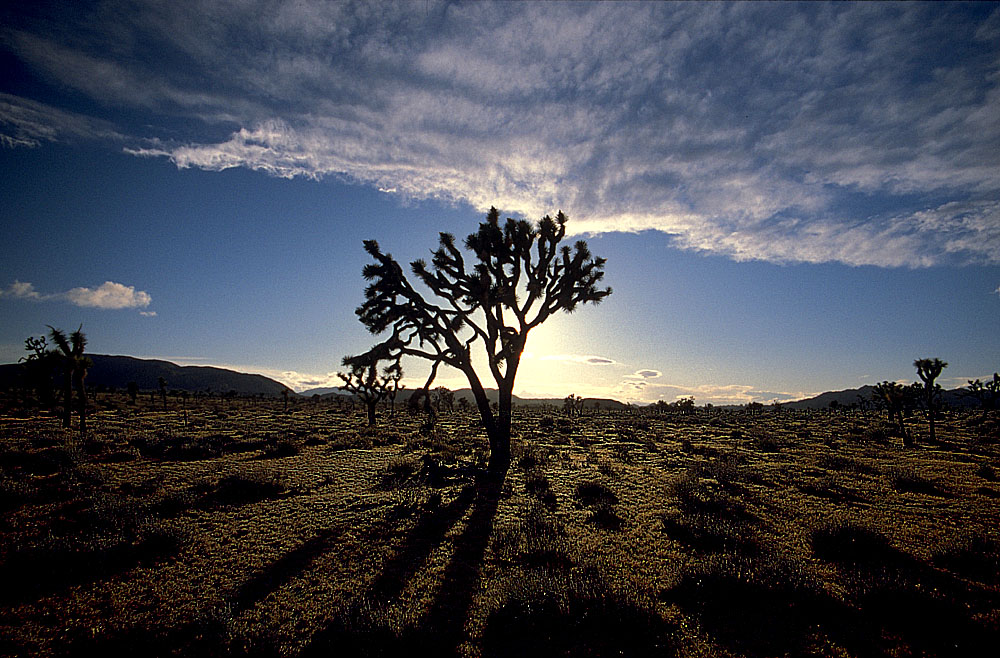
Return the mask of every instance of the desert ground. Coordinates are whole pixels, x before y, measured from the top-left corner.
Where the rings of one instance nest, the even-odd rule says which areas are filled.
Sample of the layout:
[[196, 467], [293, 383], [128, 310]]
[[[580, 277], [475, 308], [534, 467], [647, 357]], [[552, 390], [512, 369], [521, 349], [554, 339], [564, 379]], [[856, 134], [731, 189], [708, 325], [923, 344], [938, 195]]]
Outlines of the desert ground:
[[87, 655], [194, 656], [456, 655], [461, 656], [996, 656], [1000, 629], [1000, 420], [977, 411], [945, 413], [932, 445], [922, 415], [908, 419], [919, 444], [905, 449], [882, 414], [855, 411], [705, 411], [664, 414], [594, 412], [570, 419], [555, 409], [515, 409], [514, 461], [502, 482], [486, 473], [486, 441], [474, 414], [442, 413], [432, 428], [422, 416], [380, 409], [378, 426], [367, 429], [363, 412], [323, 401], [296, 402], [286, 411], [280, 401], [222, 400], [127, 404], [124, 397], [98, 396], [85, 438], [49, 413], [7, 407], [0, 416], [0, 654], [15, 656]]

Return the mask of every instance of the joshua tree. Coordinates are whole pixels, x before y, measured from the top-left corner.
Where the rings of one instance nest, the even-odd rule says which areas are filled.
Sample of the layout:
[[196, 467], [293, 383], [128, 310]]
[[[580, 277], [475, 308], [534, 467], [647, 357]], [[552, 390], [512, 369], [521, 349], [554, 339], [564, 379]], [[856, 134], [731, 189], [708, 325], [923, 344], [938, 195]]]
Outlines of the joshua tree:
[[575, 415], [579, 416], [582, 415], [584, 401], [583, 397], [579, 397], [574, 394], [571, 394], [565, 398], [563, 402], [563, 410], [567, 415], [571, 417]]
[[884, 381], [874, 386], [872, 393], [874, 403], [882, 406], [886, 409], [890, 422], [896, 421], [905, 445], [911, 446], [915, 443], [905, 428], [903, 412], [909, 395], [909, 387], [905, 387], [896, 382]]
[[137, 397], [139, 390], [138, 384], [134, 381], [130, 381], [127, 385], [127, 391], [133, 406], [137, 405]]
[[992, 380], [988, 380], [985, 384], [979, 379], [968, 381], [968, 390], [964, 395], [973, 396], [978, 400], [981, 408], [985, 411], [995, 408], [1000, 400], [1000, 373], [994, 373]]
[[162, 409], [166, 412], [166, 403], [167, 389], [166, 387], [167, 383], [164, 377], [158, 377], [158, 384], [160, 392], [161, 397]]
[[[375, 261], [363, 269], [364, 278], [372, 282], [365, 291], [366, 301], [355, 311], [364, 325], [374, 334], [391, 333], [377, 349], [385, 349], [392, 357], [413, 356], [432, 361], [431, 379], [441, 363], [461, 371], [468, 380], [489, 440], [491, 472], [505, 474], [510, 462], [511, 407], [514, 381], [529, 331], [559, 311], [573, 312], [579, 304], [598, 303], [612, 291], [599, 288], [605, 259], [592, 257], [585, 242], [579, 240], [572, 248], [558, 244], [565, 238], [567, 217], [562, 213], [542, 218], [536, 226], [528, 221], [509, 219], [501, 226], [498, 210], [491, 208], [485, 221], [464, 242], [475, 258], [469, 269], [453, 235], [441, 232], [439, 246], [433, 253], [430, 267], [421, 259], [410, 264], [414, 275], [437, 297], [429, 299], [415, 289], [396, 260], [381, 251], [375, 240], [364, 241], [364, 248]], [[479, 375], [473, 367], [472, 347], [479, 342], [484, 349], [489, 369], [498, 389], [498, 409], [493, 410]]]
[[64, 375], [64, 411], [63, 424], [66, 428], [71, 426], [72, 402], [72, 389], [77, 389], [78, 411], [80, 419], [80, 434], [86, 434], [86, 413], [87, 399], [84, 381], [88, 370], [92, 365], [92, 361], [84, 355], [87, 340], [81, 325], [78, 329], [70, 334], [68, 339], [64, 332], [48, 325], [50, 332], [49, 336], [57, 348], [54, 352], [62, 367]]
[[360, 356], [346, 356], [341, 363], [350, 369], [347, 373], [337, 373], [344, 383], [340, 388], [353, 394], [366, 406], [368, 423], [370, 427], [376, 425], [376, 407], [379, 402], [388, 398], [393, 386], [393, 377], [397, 371], [401, 378], [402, 370], [398, 366], [398, 361], [386, 368], [383, 377], [379, 376], [378, 365], [385, 352], [374, 350]]
[[51, 374], [54, 358], [53, 352], [49, 350], [45, 336], [29, 337], [25, 339], [25, 349], [29, 355], [18, 359], [24, 369], [26, 381], [26, 386], [34, 389], [42, 406], [47, 407], [51, 406], [54, 398], [53, 394]]
[[284, 387], [282, 390], [283, 404], [284, 402], [283, 409], [283, 413], [287, 413], [288, 409], [289, 389]]
[[929, 431], [931, 443], [935, 441], [935, 421], [936, 409], [940, 396], [941, 387], [935, 384], [936, 379], [948, 364], [937, 358], [923, 358], [914, 361], [914, 365], [917, 369], [917, 373], [923, 383], [923, 400], [929, 422]]
[[441, 386], [436, 388], [434, 397], [437, 410], [440, 413], [446, 410], [449, 412], [454, 412], [454, 392], [445, 387]]

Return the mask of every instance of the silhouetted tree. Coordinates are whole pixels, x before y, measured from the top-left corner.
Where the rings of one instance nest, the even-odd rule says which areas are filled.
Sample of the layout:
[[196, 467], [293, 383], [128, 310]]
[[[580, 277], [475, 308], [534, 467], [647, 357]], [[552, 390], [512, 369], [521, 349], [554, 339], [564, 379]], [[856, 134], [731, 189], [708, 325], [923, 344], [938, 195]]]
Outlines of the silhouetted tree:
[[1000, 397], [1000, 373], [994, 373], [993, 379], [988, 381], [984, 384], [980, 379], [968, 380], [968, 390], [964, 393], [965, 395], [975, 397], [984, 411], [997, 408]]
[[890, 422], [896, 421], [905, 445], [909, 446], [913, 445], [913, 440], [906, 429], [904, 421], [904, 409], [908, 403], [909, 389], [896, 382], [884, 381], [874, 386], [872, 392], [872, 399], [875, 404], [886, 409]]
[[282, 388], [283, 406], [283, 413], [287, 413], [288, 409], [289, 389], [287, 388]]
[[92, 361], [84, 355], [87, 340], [85, 335], [82, 331], [82, 325], [67, 338], [64, 332], [47, 325], [50, 330], [50, 338], [57, 348], [54, 353], [59, 361], [64, 373], [64, 401], [65, 405], [63, 423], [64, 427], [70, 427], [71, 423], [72, 403], [72, 389], [77, 390], [78, 408], [81, 435], [86, 433], [86, 414], [87, 398], [85, 384], [85, 378], [88, 370], [92, 365]]
[[570, 417], [582, 415], [584, 402], [584, 398], [575, 395], [575, 394], [571, 394], [565, 398], [563, 402], [563, 411]]
[[[546, 215], [535, 227], [529, 221], [509, 219], [501, 226], [497, 209], [491, 208], [479, 230], [466, 238], [465, 245], [476, 258], [469, 268], [451, 233], [441, 233], [439, 248], [433, 252], [430, 268], [422, 259], [411, 263], [413, 273], [438, 299], [431, 301], [412, 286], [402, 268], [389, 254], [384, 254], [373, 239], [363, 245], [375, 262], [364, 267], [363, 277], [372, 282], [365, 291], [366, 300], [355, 312], [372, 334], [392, 333], [382, 345], [394, 356], [413, 356], [431, 360], [433, 373], [440, 363], [460, 370], [468, 380], [489, 440], [491, 471], [505, 474], [510, 462], [510, 434], [513, 385], [529, 331], [559, 311], [572, 312], [579, 304], [598, 303], [612, 291], [599, 288], [605, 259], [592, 258], [585, 242], [579, 240], [573, 248], [559, 245], [566, 233], [566, 216], [560, 212], [554, 219]], [[481, 343], [499, 395], [496, 412], [492, 408], [484, 387], [473, 366], [472, 345]]]
[[139, 390], [138, 384], [134, 381], [130, 381], [127, 385], [127, 391], [133, 406], [137, 404], [137, 397]]
[[454, 392], [443, 386], [435, 388], [435, 405], [438, 412], [440, 413], [446, 410], [449, 412], [454, 412]]
[[[378, 403], [388, 397], [391, 390], [392, 376], [397, 370], [388, 368], [383, 376], [379, 376], [378, 367], [380, 362], [386, 354], [385, 350], [374, 350], [359, 356], [347, 356], [343, 358], [342, 364], [350, 369], [347, 373], [337, 373], [344, 382], [339, 388], [353, 394], [366, 406], [368, 425], [373, 427], [376, 423], [376, 408]], [[403, 372], [399, 369], [400, 377]], [[398, 360], [393, 362], [398, 365]]]
[[164, 377], [158, 377], [158, 384], [161, 398], [162, 410], [166, 411], [166, 401], [167, 389], [166, 387], [167, 383]]
[[33, 389], [38, 397], [39, 403], [44, 407], [50, 407], [54, 401], [54, 396], [52, 384], [52, 371], [56, 356], [49, 350], [45, 336], [37, 337], [29, 337], [25, 339], [25, 349], [29, 354], [19, 359], [24, 371], [27, 387]]
[[941, 389], [940, 385], [935, 385], [935, 381], [942, 371], [948, 364], [937, 358], [922, 358], [914, 361], [914, 365], [917, 369], [917, 373], [923, 383], [923, 401], [929, 422], [930, 441], [935, 442], [935, 421], [936, 411], [940, 397]]

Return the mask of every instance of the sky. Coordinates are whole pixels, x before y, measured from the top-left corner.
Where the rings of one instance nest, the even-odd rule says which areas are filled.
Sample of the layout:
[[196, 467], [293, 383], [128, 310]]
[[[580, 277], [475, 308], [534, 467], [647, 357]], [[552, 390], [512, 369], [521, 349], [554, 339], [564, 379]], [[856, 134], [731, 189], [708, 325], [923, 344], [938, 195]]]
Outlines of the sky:
[[[374, 238], [401, 263], [428, 257], [441, 230], [464, 236], [474, 231], [491, 205], [507, 216], [535, 220], [562, 209], [571, 240], [586, 239], [593, 254], [607, 258], [605, 282], [615, 290], [603, 303], [553, 317], [530, 334], [514, 393], [527, 397], [582, 395], [642, 403], [688, 396], [715, 404], [781, 401], [888, 380], [913, 381], [915, 358], [938, 357], [950, 363], [939, 381], [949, 389], [1000, 370], [1000, 9], [997, 3], [496, 3], [268, 1], [3, 3], [0, 20], [0, 363], [22, 357], [25, 337], [82, 326], [93, 353], [123, 354], [264, 373], [298, 390], [337, 385], [341, 359], [376, 343], [354, 314], [364, 291], [362, 240]], [[422, 380], [425, 362], [403, 363], [411, 386]], [[455, 389], [467, 384], [450, 370], [437, 381]]]

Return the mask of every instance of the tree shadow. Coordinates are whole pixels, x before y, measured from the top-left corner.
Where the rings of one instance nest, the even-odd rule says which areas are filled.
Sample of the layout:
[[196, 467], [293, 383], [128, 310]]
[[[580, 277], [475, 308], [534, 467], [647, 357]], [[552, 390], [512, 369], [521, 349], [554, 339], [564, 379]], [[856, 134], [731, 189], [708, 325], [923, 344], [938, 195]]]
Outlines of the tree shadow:
[[845, 523], [820, 528], [813, 533], [812, 544], [816, 556], [836, 565], [851, 594], [852, 600], [878, 637], [907, 645], [910, 651], [939, 656], [989, 655], [1000, 641], [1000, 632], [995, 628], [988, 628], [973, 618], [977, 610], [993, 610], [1000, 604], [1000, 594], [994, 589], [963, 580], [944, 570], [936, 568], [892, 546], [882, 534], [868, 527]]
[[384, 566], [378, 577], [372, 582], [367, 594], [373, 601], [390, 601], [400, 594], [408, 582], [421, 567], [434, 549], [441, 544], [446, 534], [465, 514], [476, 495], [474, 485], [465, 486], [454, 500], [441, 507], [438, 496], [432, 497], [396, 553]]
[[285, 554], [243, 583], [233, 597], [232, 610], [234, 616], [250, 608], [306, 570], [312, 562], [332, 548], [335, 540], [341, 532], [339, 529], [324, 529], [296, 548]]
[[873, 655], [865, 650], [870, 634], [864, 619], [857, 611], [830, 596], [788, 565], [766, 558], [758, 558], [706, 564], [684, 574], [676, 586], [661, 593], [661, 599], [676, 604], [699, 620], [703, 628], [724, 646], [745, 656], [810, 655], [816, 651], [815, 643], [826, 638], [849, 648], [855, 656]]
[[[428, 655], [443, 656], [453, 655], [464, 638], [464, 627], [480, 575], [482, 560], [491, 535], [503, 485], [503, 477], [481, 471], [474, 483], [464, 487], [457, 498], [443, 507], [433, 502], [422, 514], [401, 545], [362, 597], [333, 616], [324, 628], [315, 634], [301, 656], [322, 656], [338, 653], [346, 655], [385, 656], [412, 655], [415, 645]], [[384, 605], [399, 595], [447, 533], [467, 514], [466, 527], [454, 542], [454, 553], [441, 579], [437, 597], [428, 614], [415, 626], [395, 627], [384, 613]]]
[[166, 532], [154, 532], [133, 541], [122, 539], [110, 545], [91, 545], [68, 541], [51, 546], [9, 553], [0, 567], [0, 582], [5, 583], [0, 589], [0, 604], [14, 604], [28, 602], [72, 586], [83, 585], [107, 579], [140, 566], [152, 565], [176, 553], [181, 545], [177, 535]]

